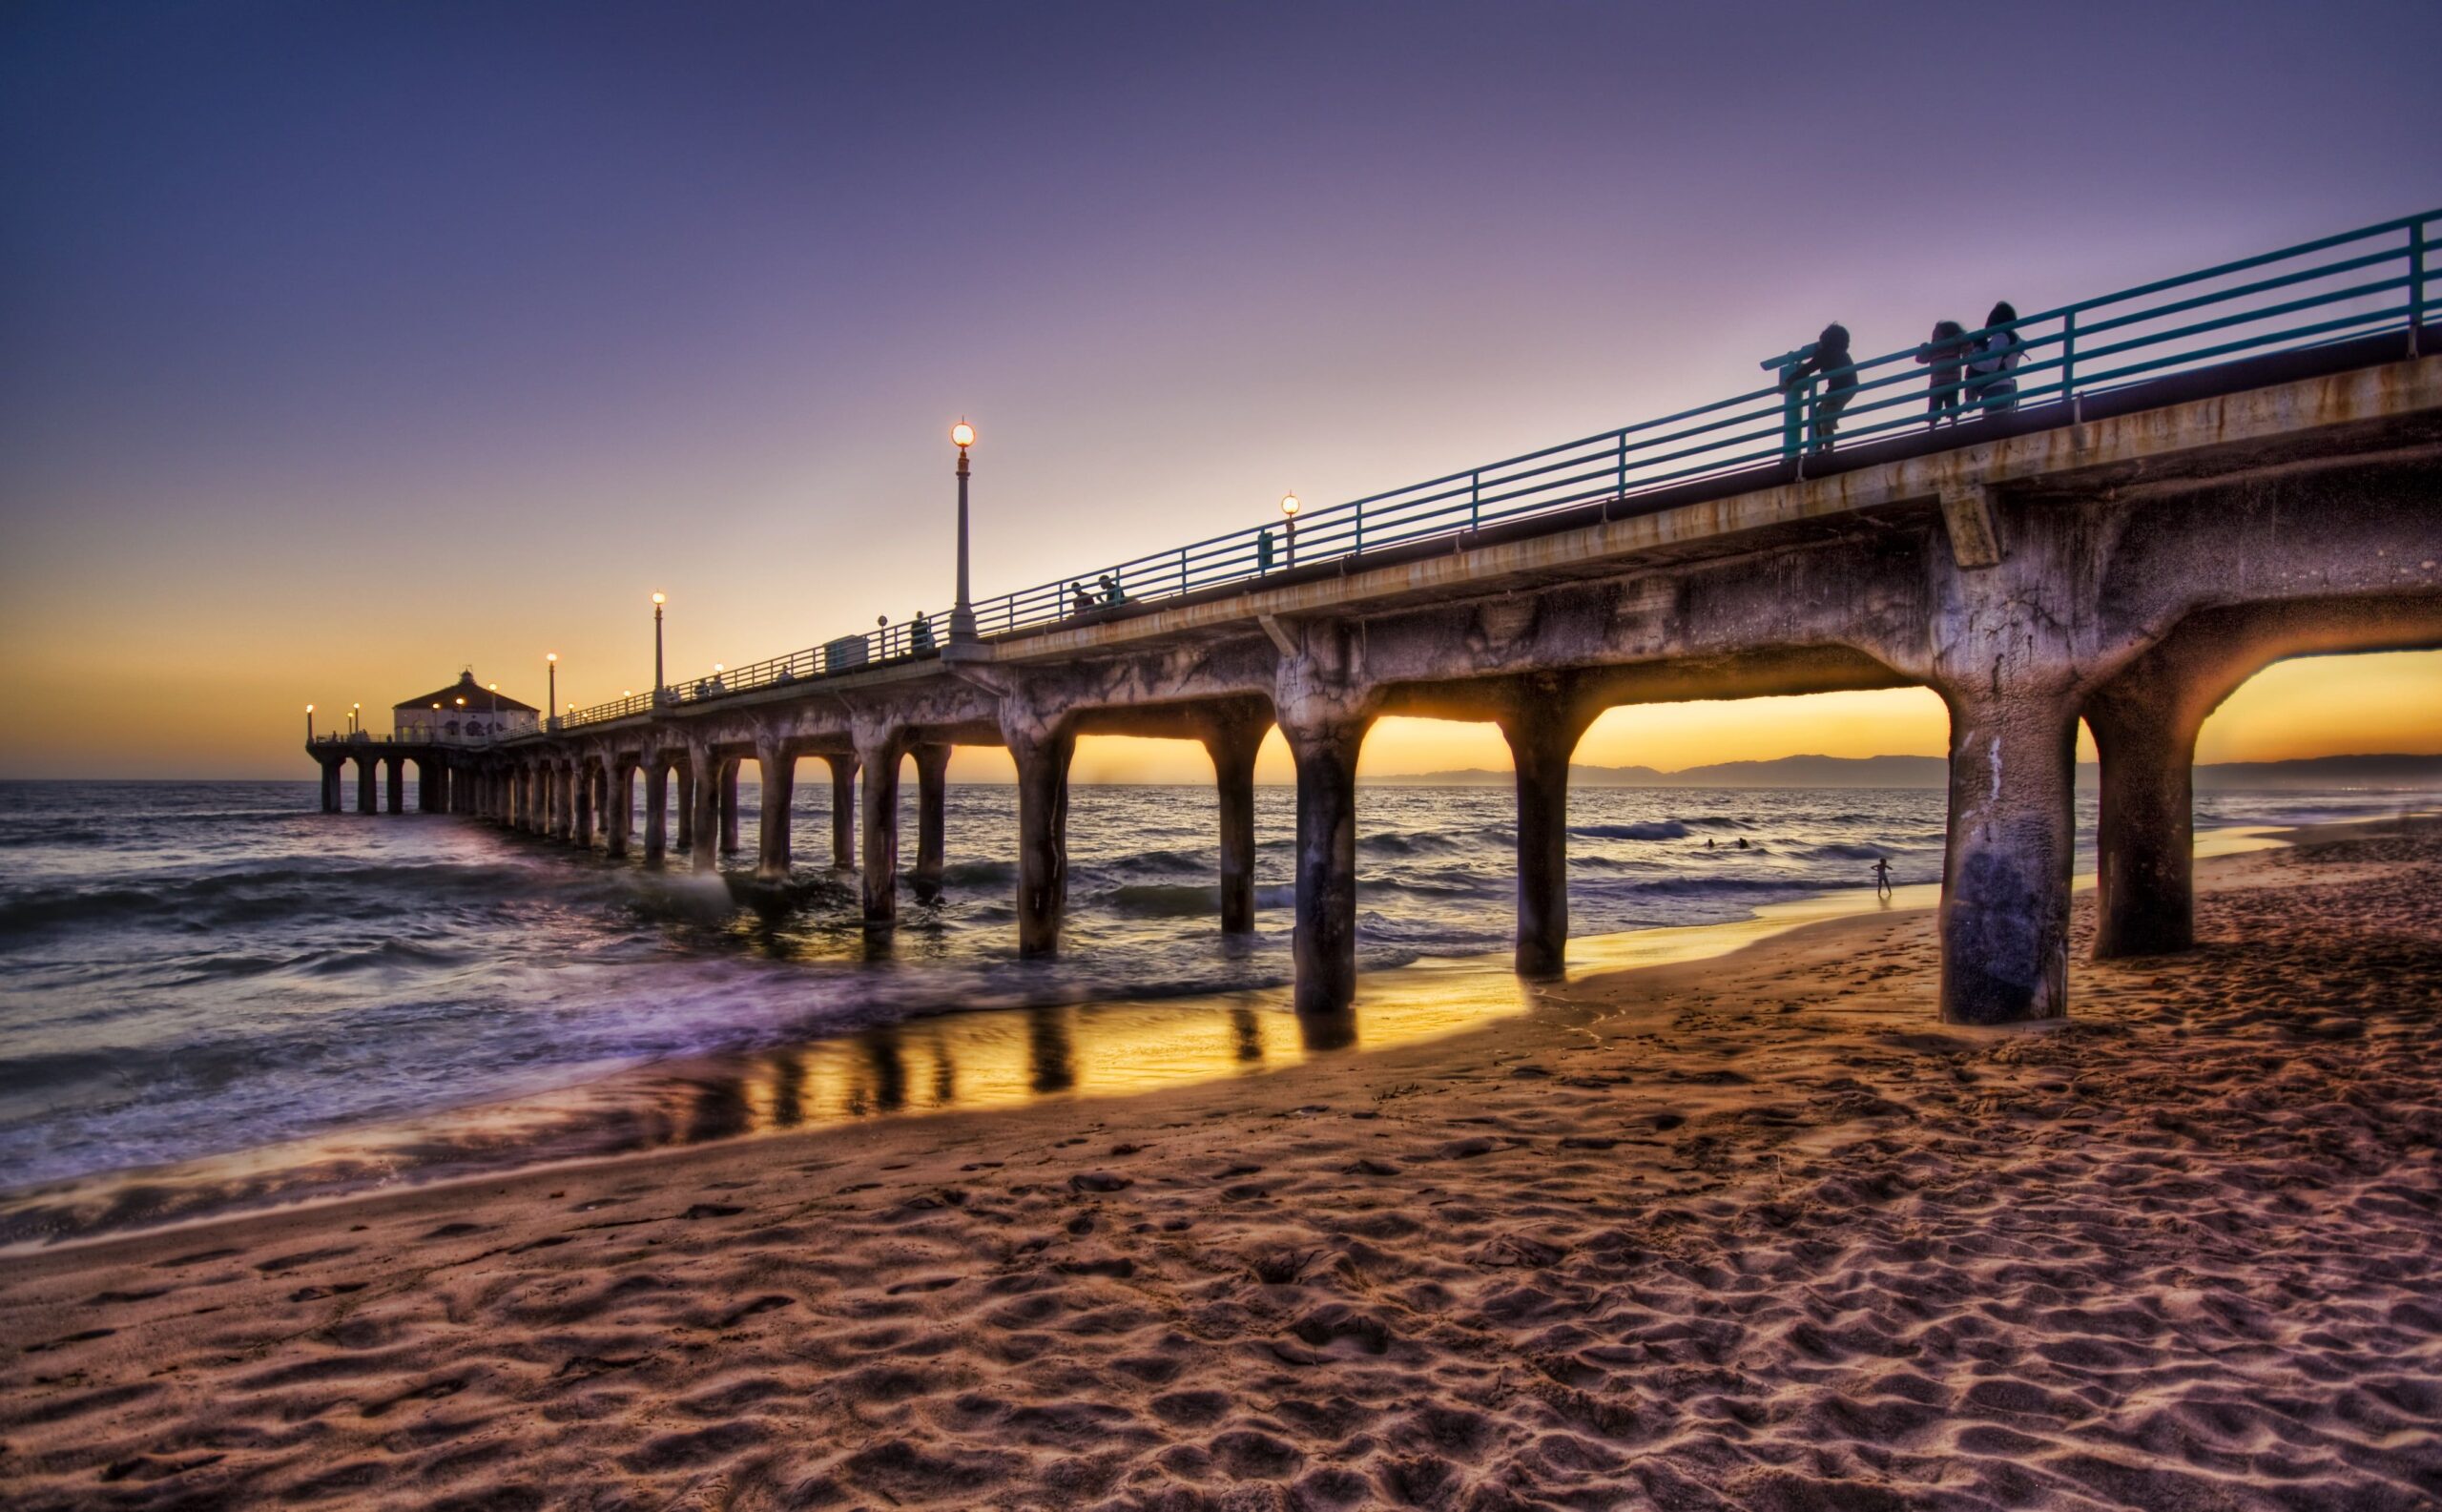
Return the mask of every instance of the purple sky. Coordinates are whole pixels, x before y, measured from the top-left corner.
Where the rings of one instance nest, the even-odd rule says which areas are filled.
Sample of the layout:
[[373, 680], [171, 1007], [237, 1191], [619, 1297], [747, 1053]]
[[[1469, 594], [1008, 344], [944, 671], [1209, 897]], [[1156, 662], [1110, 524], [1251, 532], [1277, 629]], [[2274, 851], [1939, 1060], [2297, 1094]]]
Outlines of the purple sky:
[[987, 595], [1268, 516], [1284, 488], [1322, 504], [1728, 394], [1833, 316], [1879, 353], [2007, 296], [2030, 309], [2442, 202], [2442, 5], [2413, 4], [1950, 7], [1348, 6], [11, 5], [0, 12], [0, 621], [10, 648], [0, 775], [294, 771], [292, 715], [304, 701], [386, 703], [475, 665], [537, 703], [544, 649], [566, 657], [564, 694], [588, 702], [650, 679], [645, 594], [670, 591], [673, 668], [755, 659], [948, 598], [949, 420], [977, 422], [978, 593]]

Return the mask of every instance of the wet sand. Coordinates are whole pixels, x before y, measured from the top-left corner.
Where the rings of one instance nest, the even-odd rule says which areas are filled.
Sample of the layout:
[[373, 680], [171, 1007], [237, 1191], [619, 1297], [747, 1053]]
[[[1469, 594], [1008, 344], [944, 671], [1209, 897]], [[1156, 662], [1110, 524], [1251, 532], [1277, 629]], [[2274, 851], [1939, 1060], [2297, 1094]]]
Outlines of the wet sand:
[[1719, 958], [1574, 979], [1471, 1032], [1147, 1095], [869, 1121], [259, 1215], [0, 1260], [0, 1498], [14, 1505], [1528, 1507], [2423, 1508], [2442, 1500], [2442, 832], [2421, 827], [2207, 862], [2194, 955], [2077, 968], [2070, 1023], [2038, 1030], [1961, 1031], [1935, 1023], [1933, 918], [1917, 909], [1809, 924]]

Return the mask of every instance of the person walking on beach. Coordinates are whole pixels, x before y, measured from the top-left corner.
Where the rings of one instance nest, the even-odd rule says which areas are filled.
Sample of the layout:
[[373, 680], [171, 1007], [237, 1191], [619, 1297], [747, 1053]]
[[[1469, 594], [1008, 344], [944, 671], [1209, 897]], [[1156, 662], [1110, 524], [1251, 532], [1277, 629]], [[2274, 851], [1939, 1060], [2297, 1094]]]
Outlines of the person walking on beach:
[[1916, 362], [1929, 365], [1928, 426], [1938, 425], [1946, 417], [1954, 425], [1958, 422], [1963, 403], [1961, 383], [1968, 345], [1963, 328], [1957, 321], [1943, 320], [1934, 325], [1929, 342], [1917, 349]]
[[1878, 857], [1874, 863], [1873, 870], [1878, 897], [1887, 900], [1892, 897], [1893, 889], [1890, 878], [1891, 869], [1887, 859]]
[[1783, 389], [1794, 389], [1813, 374], [1826, 374], [1822, 392], [1815, 397], [1811, 450], [1831, 450], [1839, 418], [1857, 385], [1850, 348], [1851, 337], [1845, 326], [1835, 321], [1826, 325], [1811, 347], [1808, 348], [1783, 380]]
[[[2006, 413], [2016, 408], [2018, 387], [2013, 374], [2021, 360], [2025, 343], [2016, 329], [1994, 330], [1974, 342], [1974, 352], [1969, 362], [1968, 399], [1972, 405], [1986, 414]], [[1985, 323], [1989, 327], [2013, 325], [2018, 318], [2013, 304], [2003, 300], [1993, 305]]]

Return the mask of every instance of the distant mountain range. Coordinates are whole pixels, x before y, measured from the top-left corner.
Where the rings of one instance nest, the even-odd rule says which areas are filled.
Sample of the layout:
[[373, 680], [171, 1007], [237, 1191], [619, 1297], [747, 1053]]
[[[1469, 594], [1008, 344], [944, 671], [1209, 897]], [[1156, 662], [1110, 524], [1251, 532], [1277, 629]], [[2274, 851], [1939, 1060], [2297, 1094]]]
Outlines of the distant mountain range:
[[[1947, 783], [1947, 758], [1913, 756], [1880, 756], [1859, 758], [1795, 756], [1772, 760], [1724, 762], [1667, 772], [1646, 767], [1571, 766], [1571, 785], [1591, 788], [1941, 788]], [[2202, 764], [2196, 768], [2196, 786], [2203, 791], [2243, 789], [2442, 788], [2442, 756], [2360, 755], [2277, 761]], [[1367, 777], [1368, 783], [1429, 786], [1509, 785], [1510, 772], [1468, 769], [1406, 776]], [[2095, 765], [2086, 762], [2078, 769], [2080, 785], [2092, 786], [2097, 779]]]

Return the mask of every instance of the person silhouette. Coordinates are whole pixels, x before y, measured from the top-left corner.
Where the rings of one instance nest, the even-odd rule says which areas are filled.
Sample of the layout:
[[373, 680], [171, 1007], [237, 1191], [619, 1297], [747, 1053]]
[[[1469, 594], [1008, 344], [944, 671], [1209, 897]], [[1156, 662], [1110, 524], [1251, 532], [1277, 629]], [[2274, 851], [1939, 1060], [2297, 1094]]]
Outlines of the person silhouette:
[[[2006, 413], [2016, 408], [2018, 388], [2013, 373], [2021, 359], [2025, 342], [2015, 329], [1993, 331], [1975, 342], [1968, 366], [1969, 376], [1967, 392], [1969, 403], [1986, 414]], [[2010, 325], [2018, 319], [2013, 303], [1998, 300], [1991, 309], [1985, 322], [1988, 327]]]
[[1103, 602], [1109, 605], [1116, 605], [1125, 601], [1125, 594], [1113, 574], [1107, 573], [1099, 576], [1098, 585], [1102, 589]]
[[1072, 585], [1071, 613], [1082, 615], [1089, 612], [1097, 607], [1097, 602], [1089, 590], [1081, 584]]
[[933, 632], [927, 613], [920, 611], [910, 623], [910, 635], [911, 649], [917, 652], [925, 652], [934, 649]]
[[1826, 374], [1822, 393], [1815, 398], [1811, 449], [1831, 450], [1840, 416], [1852, 395], [1857, 383], [1851, 354], [1851, 337], [1845, 326], [1835, 321], [1824, 326], [1815, 343], [1805, 349], [1799, 361], [1790, 369], [1781, 385], [1785, 389], [1794, 389], [1813, 374]]
[[1892, 895], [1893, 889], [1890, 878], [1891, 869], [1887, 859], [1877, 857], [1873, 866], [1873, 871], [1878, 898], [1889, 899]]
[[1968, 346], [1963, 327], [1957, 321], [1945, 320], [1935, 323], [1929, 342], [1917, 350], [1916, 362], [1930, 365], [1927, 425], [1937, 425], [1946, 418], [1956, 425], [1963, 404], [1961, 382]]

